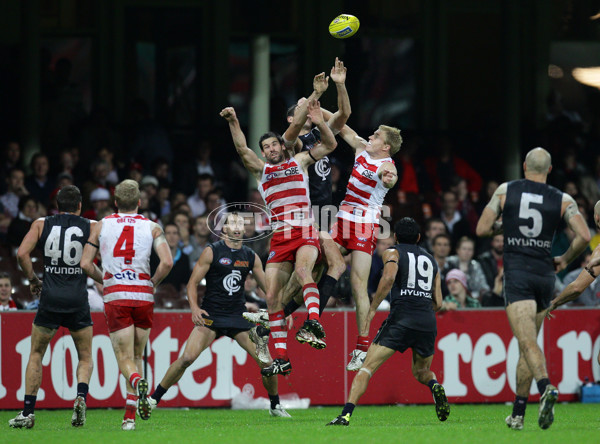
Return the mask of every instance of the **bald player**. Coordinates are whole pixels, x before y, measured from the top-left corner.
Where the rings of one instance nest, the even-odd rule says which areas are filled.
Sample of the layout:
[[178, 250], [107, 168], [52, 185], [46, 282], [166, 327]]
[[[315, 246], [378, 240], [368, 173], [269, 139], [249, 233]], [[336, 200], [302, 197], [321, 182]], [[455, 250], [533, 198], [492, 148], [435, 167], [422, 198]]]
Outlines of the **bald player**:
[[[547, 177], [552, 168], [550, 155], [545, 149], [537, 147], [528, 153], [523, 166], [525, 178], [501, 184], [495, 192], [482, 214], [476, 229], [477, 236], [489, 236], [504, 231], [504, 272], [506, 313], [514, 335], [519, 343], [519, 358], [516, 377], [517, 385], [516, 397], [512, 413], [504, 420], [509, 428], [519, 430], [523, 428], [523, 420], [532, 378], [536, 380], [538, 389], [541, 395], [538, 414], [538, 424], [543, 429], [549, 428], [554, 420], [554, 405], [558, 398], [558, 390], [549, 380], [544, 354], [537, 343], [537, 337], [552, 296], [555, 280], [554, 273], [562, 270], [585, 249], [590, 240], [590, 232], [573, 198], [546, 183]], [[552, 258], [551, 253], [552, 240], [562, 218], [576, 234], [564, 255]]]

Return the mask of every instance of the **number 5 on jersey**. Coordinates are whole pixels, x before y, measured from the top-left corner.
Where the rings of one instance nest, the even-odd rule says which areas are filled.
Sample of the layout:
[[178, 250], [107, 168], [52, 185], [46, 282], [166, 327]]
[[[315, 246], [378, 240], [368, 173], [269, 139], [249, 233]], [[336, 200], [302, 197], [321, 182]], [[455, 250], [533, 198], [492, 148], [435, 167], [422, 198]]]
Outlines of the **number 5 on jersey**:
[[134, 241], [134, 226], [125, 226], [122, 232], [117, 241], [113, 250], [113, 258], [124, 257], [124, 263], [128, 265], [132, 264], [132, 260], [135, 256]]

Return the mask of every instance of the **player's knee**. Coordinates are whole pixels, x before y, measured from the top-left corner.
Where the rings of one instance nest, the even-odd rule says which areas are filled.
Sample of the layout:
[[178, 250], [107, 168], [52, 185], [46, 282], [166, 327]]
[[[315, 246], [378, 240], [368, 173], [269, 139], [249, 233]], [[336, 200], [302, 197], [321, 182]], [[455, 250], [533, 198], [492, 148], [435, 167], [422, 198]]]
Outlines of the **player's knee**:
[[335, 260], [332, 264], [330, 264], [328, 273], [332, 275], [335, 279], [339, 279], [341, 276], [346, 270], [346, 265], [344, 261]]
[[306, 279], [311, 275], [311, 272], [306, 265], [298, 265], [295, 269], [295, 271], [300, 281], [304, 281]]
[[196, 357], [184, 353], [179, 360], [179, 362], [182, 368], [187, 369], [196, 359]]

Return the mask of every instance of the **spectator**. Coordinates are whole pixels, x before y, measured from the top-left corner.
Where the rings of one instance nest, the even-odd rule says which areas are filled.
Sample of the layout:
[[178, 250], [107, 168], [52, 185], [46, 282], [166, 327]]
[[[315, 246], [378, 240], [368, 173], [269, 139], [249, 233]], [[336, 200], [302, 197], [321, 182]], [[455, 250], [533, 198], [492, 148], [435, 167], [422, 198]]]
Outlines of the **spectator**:
[[108, 147], [104, 146], [98, 150], [97, 157], [107, 163], [108, 169], [108, 173], [106, 177], [106, 180], [109, 185], [114, 187], [118, 183], [120, 182], [119, 178], [118, 169], [115, 163], [114, 154], [114, 150]]
[[432, 242], [435, 237], [440, 234], [447, 234], [446, 226], [443, 221], [439, 218], [432, 217], [427, 219], [425, 223], [425, 228], [424, 235], [419, 244], [423, 248], [431, 254], [433, 254], [432, 246]]
[[448, 293], [445, 281], [445, 276], [448, 270], [447, 259], [451, 250], [451, 239], [449, 235], [445, 233], [441, 233], [433, 238], [432, 247], [432, 254], [437, 263], [441, 279], [441, 284], [442, 294], [446, 294]]
[[138, 213], [151, 220], [158, 223], [158, 218], [157, 214], [150, 209], [150, 202], [147, 191], [141, 189], [140, 194], [140, 205], [138, 209]]
[[207, 174], [202, 174], [198, 176], [196, 183], [196, 189], [193, 195], [188, 198], [187, 202], [192, 211], [192, 216], [196, 217], [206, 212], [207, 208], [205, 200], [207, 195], [214, 187], [214, 176]]
[[40, 215], [38, 212], [38, 201], [32, 196], [24, 196], [19, 201], [18, 207], [19, 211], [18, 216], [12, 220], [8, 228], [7, 238], [8, 244], [14, 247], [18, 247], [29, 230], [33, 221], [37, 219]]
[[7, 188], [7, 192], [0, 197], [0, 202], [3, 205], [5, 213], [12, 218], [18, 217], [18, 205], [20, 198], [30, 194], [24, 184], [25, 175], [23, 170], [19, 168], [12, 168], [6, 178]]
[[[600, 305], [600, 280], [596, 279], [579, 295], [579, 297], [567, 305], [571, 306], [596, 306]], [[564, 287], [571, 284], [587, 266], [591, 258], [592, 254], [590, 250], [586, 250], [581, 256], [578, 268], [568, 273], [563, 280]]]
[[100, 221], [99, 215], [102, 211], [111, 207], [111, 194], [107, 189], [103, 188], [97, 188], [91, 192], [90, 196], [90, 200], [92, 208], [86, 211], [82, 216], [83, 217], [92, 220]]
[[152, 175], [158, 179], [159, 183], [171, 183], [172, 179], [170, 168], [168, 161], [164, 158], [158, 158], [153, 165], [152, 171]]
[[16, 303], [11, 297], [12, 287], [11, 277], [9, 273], [5, 272], [0, 272], [0, 312], [9, 311], [14, 311], [19, 308]]
[[455, 193], [451, 191], [444, 191], [441, 196], [441, 218], [446, 226], [447, 230], [451, 237], [453, 247], [457, 245], [457, 241], [462, 237], [472, 235], [467, 220], [463, 218], [461, 214], [458, 210], [458, 199]]
[[[178, 292], [181, 292], [187, 284], [191, 274], [189, 258], [182, 250], [179, 245], [181, 240], [178, 226], [173, 223], [167, 223], [164, 228], [165, 237], [173, 258], [173, 267], [168, 275], [161, 283], [161, 285], [170, 284], [174, 286]], [[150, 264], [153, 275], [159, 263], [159, 257], [152, 251]]]
[[469, 294], [469, 289], [467, 281], [467, 277], [461, 270], [453, 269], [446, 276], [446, 282], [449, 292], [449, 293], [444, 299], [442, 306], [442, 310], [455, 310], [465, 308], [477, 308], [481, 307], [480, 302]]
[[473, 259], [475, 248], [475, 243], [473, 239], [465, 236], [460, 239], [457, 245], [456, 255], [448, 257], [446, 267], [451, 270], [456, 268], [461, 270], [467, 277], [468, 283], [468, 287], [473, 298], [480, 299], [481, 293], [490, 290], [481, 266], [477, 261]]
[[503, 268], [503, 246], [504, 238], [503, 234], [495, 234], [491, 239], [489, 250], [482, 253], [477, 259], [485, 276], [487, 284], [490, 288], [494, 288], [494, 283], [499, 270]]
[[[176, 224], [179, 230], [180, 240], [180, 246], [183, 252], [188, 255], [193, 251], [193, 247], [191, 244], [191, 218], [186, 212], [182, 211], [178, 211], [173, 214], [170, 222]], [[193, 268], [194, 263], [190, 263], [190, 267]]]
[[143, 168], [141, 164], [136, 162], [132, 162], [129, 166], [128, 172], [127, 173], [128, 179], [131, 179], [136, 181], [136, 182], [140, 183], [143, 177]]
[[[190, 182], [189, 178], [204, 176], [210, 176], [214, 179], [221, 179], [223, 176], [223, 172], [219, 164], [211, 160], [212, 148], [211, 142], [207, 140], [201, 140], [196, 151], [196, 155], [193, 161], [183, 166], [183, 170], [178, 182], [179, 188], [187, 194], [194, 192], [193, 188], [196, 184]], [[214, 185], [215, 180], [213, 180]]]
[[145, 191], [147, 195], [148, 201], [148, 207], [150, 211], [160, 216], [160, 204], [157, 197], [159, 186], [159, 182], [157, 178], [153, 176], [148, 175], [144, 176], [140, 183], [140, 190]]
[[[190, 244], [193, 248], [189, 254], [190, 267], [192, 269], [203, 251], [210, 243], [210, 231], [207, 223], [208, 219], [205, 214], [194, 219], [193, 233], [190, 237]], [[251, 247], [256, 253], [260, 255], [255, 249]]]
[[169, 182], [165, 181], [159, 181], [159, 188], [156, 196], [156, 200], [160, 209], [160, 216], [163, 221], [166, 221], [169, 216], [170, 216], [172, 207], [170, 198], [171, 192], [171, 186]]
[[[22, 168], [21, 149], [20, 144], [14, 140], [10, 140], [5, 144], [0, 161], [0, 177], [8, 178], [10, 171], [14, 168]], [[4, 194], [7, 190], [7, 185], [5, 181], [0, 181], [0, 194]]]
[[49, 169], [49, 160], [45, 153], [38, 152], [31, 158], [31, 167], [33, 174], [27, 177], [25, 181], [25, 186], [31, 195], [39, 202], [48, 207], [50, 196], [55, 187], [54, 181], [50, 179], [48, 175]]
[[454, 192], [457, 197], [458, 203], [458, 209], [462, 216], [468, 223], [470, 232], [474, 233], [479, 217], [473, 201], [467, 188], [467, 183], [465, 179], [459, 176], [455, 176], [452, 180], [452, 184], [450, 190]]

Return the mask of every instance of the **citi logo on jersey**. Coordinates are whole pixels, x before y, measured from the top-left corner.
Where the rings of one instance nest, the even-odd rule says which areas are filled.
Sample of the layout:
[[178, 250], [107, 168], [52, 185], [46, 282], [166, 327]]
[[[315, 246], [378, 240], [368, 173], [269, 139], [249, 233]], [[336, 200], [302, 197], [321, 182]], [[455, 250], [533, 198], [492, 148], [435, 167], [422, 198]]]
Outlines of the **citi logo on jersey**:
[[150, 280], [150, 276], [148, 274], [144, 273], [136, 273], [135, 270], [131, 269], [125, 269], [118, 273], [117, 273], [112, 276], [116, 279], [121, 280]]

